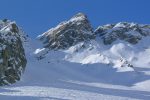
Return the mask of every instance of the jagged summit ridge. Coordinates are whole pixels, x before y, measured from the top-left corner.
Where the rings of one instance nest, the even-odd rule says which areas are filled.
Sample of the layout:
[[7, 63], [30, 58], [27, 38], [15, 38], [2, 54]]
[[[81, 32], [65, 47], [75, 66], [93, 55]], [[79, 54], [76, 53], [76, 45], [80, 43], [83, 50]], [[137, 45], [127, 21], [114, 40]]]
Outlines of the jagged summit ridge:
[[150, 35], [150, 25], [144, 25], [135, 23], [121, 22], [120, 23], [114, 24], [109, 24], [102, 26], [98, 27], [95, 31], [96, 36], [101, 38], [106, 45], [111, 44], [115, 41], [118, 40], [122, 40], [132, 44], [137, 44], [143, 37], [148, 36]]
[[131, 44], [137, 44], [143, 37], [148, 36], [149, 36], [150, 32], [150, 25], [146, 25], [134, 23], [125, 22], [121, 22], [114, 24], [109, 24], [101, 26], [100, 26], [94, 31], [86, 15], [82, 13], [78, 13], [69, 20], [61, 23], [57, 26], [38, 36], [38, 40], [39, 38], [42, 42], [43, 40], [44, 47], [51, 49], [64, 49], [77, 44], [77, 43], [85, 41], [89, 41], [93, 39], [99, 38], [100, 41], [104, 41], [102, 42], [106, 45], [109, 45], [113, 43], [114, 41], [119, 40], [127, 42]]

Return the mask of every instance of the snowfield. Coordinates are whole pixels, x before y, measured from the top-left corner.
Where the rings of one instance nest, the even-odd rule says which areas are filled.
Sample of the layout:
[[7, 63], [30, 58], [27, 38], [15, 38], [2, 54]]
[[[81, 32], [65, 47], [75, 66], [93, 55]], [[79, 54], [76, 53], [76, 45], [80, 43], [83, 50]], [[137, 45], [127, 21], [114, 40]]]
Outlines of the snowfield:
[[[49, 51], [43, 48], [41, 49], [35, 49], [37, 48], [41, 48], [40, 43], [33, 41], [29, 40], [30, 42], [25, 44], [27, 58], [28, 62], [26, 70], [20, 82], [16, 84], [9, 86], [1, 87], [0, 92], [0, 100], [149, 100], [150, 98], [150, 58], [150, 49], [146, 43], [150, 43], [150, 39], [145, 39], [135, 46], [122, 42], [117, 42], [110, 46], [105, 46], [95, 41], [90, 41], [92, 42], [86, 44], [84, 48], [82, 48], [84, 43], [80, 43], [74, 46], [73, 46], [66, 50], [54, 51]], [[135, 67], [128, 67], [125, 62], [131, 63]], [[38, 59], [41, 55], [43, 59]], [[145, 45], [140, 45], [144, 43]], [[122, 65], [124, 67], [119, 67]]]

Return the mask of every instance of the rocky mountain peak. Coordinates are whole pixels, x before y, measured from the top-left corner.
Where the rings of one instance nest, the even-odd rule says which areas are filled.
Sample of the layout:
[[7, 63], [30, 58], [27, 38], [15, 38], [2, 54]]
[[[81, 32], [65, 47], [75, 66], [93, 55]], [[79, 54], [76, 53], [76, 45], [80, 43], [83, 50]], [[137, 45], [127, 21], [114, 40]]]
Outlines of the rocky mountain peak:
[[82, 20], [88, 20], [87, 16], [86, 15], [82, 13], [79, 13], [77, 14], [70, 19], [71, 20], [81, 21]]
[[69, 20], [61, 23], [57, 26], [56, 27], [49, 30], [43, 34], [37, 37], [41, 40], [42, 40], [45, 46], [46, 47], [50, 49], [64, 49], [74, 45], [80, 42], [88, 40], [95, 37], [94, 36], [93, 30], [87, 17], [85, 17], [87, 16], [81, 13], [78, 13], [78, 14], [74, 16]]
[[78, 13], [73, 17], [83, 17], [87, 18], [87, 16], [83, 13], [80, 12]]

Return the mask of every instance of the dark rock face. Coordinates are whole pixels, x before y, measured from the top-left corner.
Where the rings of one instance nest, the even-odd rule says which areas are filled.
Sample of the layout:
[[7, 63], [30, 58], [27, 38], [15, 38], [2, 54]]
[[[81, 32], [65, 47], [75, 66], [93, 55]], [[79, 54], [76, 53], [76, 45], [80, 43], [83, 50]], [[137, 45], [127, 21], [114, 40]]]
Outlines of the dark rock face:
[[11, 22], [6, 20], [2, 20], [4, 21], [0, 21], [0, 85], [6, 85], [14, 83], [20, 79], [22, 73], [25, 69], [25, 68], [27, 61], [25, 55], [24, 49], [22, 43], [22, 41], [20, 35], [20, 31], [15, 22]]
[[109, 45], [107, 44], [111, 44], [118, 39], [121, 40], [123, 40], [132, 44], [135, 44], [139, 42], [139, 40], [141, 40], [143, 36], [145, 36], [150, 35], [150, 26], [148, 25], [141, 25], [133, 23], [129, 23], [123, 22], [122, 23], [114, 24], [110, 24], [103, 26], [102, 26], [97, 29], [96, 28], [95, 35], [96, 35], [102, 39], [103, 39], [104, 44]]
[[61, 23], [56, 27], [51, 29], [45, 33], [43, 35], [39, 36], [40, 40], [42, 40], [45, 45], [45, 47], [49, 48], [50, 49], [64, 49], [74, 45], [80, 42], [89, 40], [94, 38], [93, 31], [93, 30], [86, 16], [87, 15], [85, 15], [81, 13], [78, 14], [73, 17], [68, 21]]

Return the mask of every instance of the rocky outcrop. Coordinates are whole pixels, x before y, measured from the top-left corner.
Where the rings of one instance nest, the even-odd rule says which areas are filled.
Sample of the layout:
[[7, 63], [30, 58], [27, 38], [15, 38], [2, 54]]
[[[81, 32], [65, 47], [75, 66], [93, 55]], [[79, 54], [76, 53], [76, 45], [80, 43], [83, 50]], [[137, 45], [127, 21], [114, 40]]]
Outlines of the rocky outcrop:
[[76, 44], [80, 42], [89, 40], [94, 38], [93, 31], [93, 30], [87, 18], [87, 16], [81, 13], [79, 13], [73, 17], [68, 21], [63, 22], [59, 24], [59, 25], [54, 28], [51, 29], [43, 34], [37, 37], [41, 40], [42, 40], [45, 46], [46, 47], [50, 49], [65, 49]]
[[14, 83], [20, 79], [22, 73], [25, 69], [27, 61], [25, 55], [24, 49], [22, 43], [21, 36], [21, 32], [19, 28], [16, 24], [15, 22], [11, 22], [11, 21], [5, 19], [5, 20], [0, 21], [0, 85], [6, 85]]
[[101, 38], [106, 45], [111, 44], [115, 41], [118, 40], [122, 40], [128, 42], [132, 44], [135, 44], [139, 42], [140, 39], [141, 41], [142, 37], [149, 35], [150, 35], [150, 26], [148, 25], [143, 25], [132, 23], [122, 22], [120, 23], [114, 24], [110, 24], [102, 26], [100, 26], [100, 27], [96, 29], [95, 34], [96, 36]]

